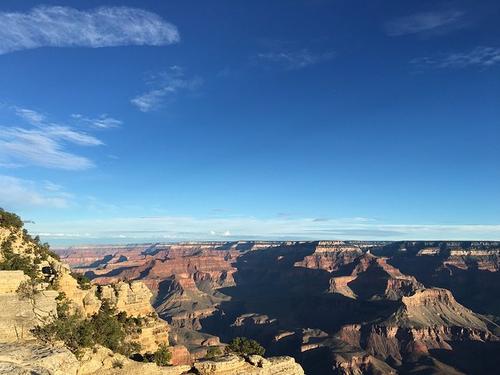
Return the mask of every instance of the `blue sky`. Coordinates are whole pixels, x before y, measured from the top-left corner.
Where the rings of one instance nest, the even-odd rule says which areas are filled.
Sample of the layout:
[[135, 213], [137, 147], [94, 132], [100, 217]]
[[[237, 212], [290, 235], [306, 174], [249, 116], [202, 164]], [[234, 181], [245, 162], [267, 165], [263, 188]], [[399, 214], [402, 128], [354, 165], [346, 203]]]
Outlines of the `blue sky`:
[[4, 0], [0, 6], [0, 204], [30, 221], [28, 228], [53, 244], [264, 238], [283, 239], [500, 239], [500, 4], [496, 1], [370, 1], [304, 0], [284, 1], [93, 1], [39, 2]]

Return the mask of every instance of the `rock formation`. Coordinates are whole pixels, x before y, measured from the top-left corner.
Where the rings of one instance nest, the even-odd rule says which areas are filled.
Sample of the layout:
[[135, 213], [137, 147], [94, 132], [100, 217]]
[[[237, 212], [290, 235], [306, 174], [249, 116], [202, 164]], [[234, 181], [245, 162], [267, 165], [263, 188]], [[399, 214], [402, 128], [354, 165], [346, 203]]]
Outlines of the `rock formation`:
[[[159, 319], [150, 301], [154, 293], [141, 281], [121, 281], [109, 285], [102, 282], [90, 285], [78, 280], [67, 265], [59, 261], [58, 257], [23, 231], [20, 219], [0, 210], [0, 302], [3, 306], [0, 310], [0, 373], [20, 375], [94, 375], [113, 374], [178, 375], [195, 371], [201, 374], [221, 375], [231, 373], [266, 374], [303, 374], [302, 368], [290, 357], [267, 358], [251, 356], [246, 358], [235, 355], [221, 356], [211, 361], [195, 361], [185, 346], [177, 344], [167, 348], [172, 356], [170, 362], [173, 366], [161, 367], [151, 363], [137, 362], [100, 345], [80, 348], [78, 357], [64, 346], [66, 342], [49, 342], [32, 334], [32, 330], [58, 322], [59, 301], [64, 300], [71, 316], [84, 322], [104, 310], [111, 312], [115, 318], [134, 320], [141, 327], [126, 333], [125, 342], [132, 342], [141, 344], [141, 353], [154, 352], [162, 345], [168, 345], [170, 328], [167, 323]], [[168, 263], [168, 254], [163, 254], [168, 269], [156, 268], [154, 260], [149, 271], [153, 276], [149, 285], [157, 285], [163, 281], [162, 276], [167, 274], [185, 281], [182, 286], [186, 290], [197, 288], [200, 294], [206, 289], [221, 287], [233, 283], [230, 272], [219, 270], [219, 265], [205, 264], [211, 259], [221, 262], [227, 268], [231, 258], [226, 253], [222, 258], [213, 249], [195, 245], [186, 252], [201, 258], [194, 262], [188, 262], [180, 257], [178, 261]], [[207, 336], [204, 341], [206, 345], [219, 344], [218, 339]], [[188, 271], [188, 276], [178, 275], [179, 268]], [[97, 261], [87, 254], [86, 260]], [[235, 371], [227, 373], [228, 366]]]
[[18, 291], [23, 284], [29, 287], [29, 277], [25, 275], [22, 271], [0, 271], [0, 343], [10, 342], [20, 340], [32, 339], [33, 337], [31, 330], [57, 314], [56, 313], [57, 306], [56, 299], [59, 293], [53, 290], [45, 290], [37, 292], [32, 295], [24, 295]]
[[16, 342], [14, 343], [6, 343], [0, 344], [0, 374], [19, 375], [76, 375], [79, 368], [80, 364], [74, 355], [67, 349], [63, 347], [51, 347], [34, 342]]
[[313, 269], [322, 269], [330, 272], [337, 271], [342, 266], [353, 262], [353, 261], [364, 253], [360, 246], [347, 244], [343, 241], [320, 241], [315, 248], [314, 253], [304, 257], [304, 259], [295, 263], [295, 266]]
[[407, 356], [419, 356], [428, 355], [432, 349], [441, 349], [452, 350], [453, 342], [474, 341], [483, 342], [487, 341], [498, 342], [499, 338], [487, 328], [489, 323], [494, 329], [496, 325], [459, 304], [448, 290], [436, 288], [419, 290], [410, 296], [402, 298], [402, 305], [385, 321], [378, 323], [355, 324], [345, 326], [339, 331], [338, 336], [341, 340], [355, 347], [362, 348], [369, 353], [385, 360], [389, 358], [399, 364]]
[[[93, 278], [94, 285], [120, 281], [141, 280], [152, 291], [155, 310], [171, 324], [169, 335], [171, 343], [188, 347], [196, 371], [255, 371], [260, 368], [241, 358], [227, 357], [218, 361], [200, 361], [210, 346], [226, 342], [239, 335], [257, 339], [271, 355], [294, 356], [308, 374], [338, 373], [343, 374], [440, 373], [452, 374], [481, 372], [486, 373], [493, 369], [490, 352], [498, 352], [498, 344], [500, 307], [495, 297], [499, 291], [498, 255], [500, 242], [381, 242], [321, 241], [316, 242], [225, 242], [134, 245], [129, 247], [97, 248], [94, 256], [90, 247], [84, 249], [84, 257], [78, 254], [78, 249], [66, 250], [61, 254]], [[460, 359], [470, 357], [469, 352], [481, 359], [473, 365]], [[489, 317], [475, 313], [478, 309]]]
[[229, 355], [215, 361], [202, 361], [194, 364], [194, 369], [201, 375], [303, 375], [304, 372], [300, 365], [299, 366], [292, 357], [276, 357], [266, 359], [257, 355], [252, 355], [246, 360], [241, 357], [234, 355]]
[[348, 276], [338, 276], [330, 278], [330, 286], [329, 291], [333, 293], [338, 293], [350, 298], [383, 299], [397, 300], [406, 295], [410, 295], [424, 286], [416, 280], [413, 276], [404, 275], [396, 268], [387, 263], [387, 259], [367, 253], [353, 260], [352, 264], [354, 268]]

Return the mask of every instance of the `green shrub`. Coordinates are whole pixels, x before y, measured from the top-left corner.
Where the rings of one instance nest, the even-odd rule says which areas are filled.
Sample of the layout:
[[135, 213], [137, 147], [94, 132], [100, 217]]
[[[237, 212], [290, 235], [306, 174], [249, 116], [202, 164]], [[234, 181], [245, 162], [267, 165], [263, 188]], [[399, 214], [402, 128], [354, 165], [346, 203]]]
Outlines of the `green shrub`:
[[31, 280], [27, 280], [20, 283], [18, 289], [17, 287], [16, 293], [18, 294], [21, 299], [33, 300], [37, 292], [36, 287], [36, 283]]
[[172, 357], [172, 355], [165, 344], [161, 344], [159, 348], [154, 354], [154, 362], [159, 366], [168, 366]]
[[33, 331], [34, 335], [44, 342], [53, 342], [59, 340], [63, 341], [68, 349], [75, 353], [79, 353], [84, 348], [91, 347], [97, 344], [101, 345], [121, 354], [128, 355], [140, 350], [140, 345], [137, 343], [131, 343], [125, 342], [126, 332], [130, 329], [127, 325], [128, 319], [122, 324], [118, 319], [113, 308], [107, 302], [103, 302], [100, 310], [89, 319], [85, 319], [78, 314], [70, 313], [69, 308], [69, 304], [63, 294], [59, 299], [57, 308], [58, 316], [55, 320], [43, 326], [36, 327]]
[[71, 276], [76, 279], [76, 280], [78, 284], [81, 289], [86, 290], [90, 289], [91, 287], [90, 279], [86, 276], [80, 273], [75, 272], [71, 272]]
[[214, 359], [222, 355], [222, 353], [221, 349], [217, 346], [210, 346], [207, 351], [206, 356], [205, 354], [205, 359], [210, 359], [208, 360]]
[[231, 352], [242, 355], [264, 355], [265, 350], [257, 341], [243, 337], [236, 337], [228, 345], [227, 349]]
[[35, 280], [39, 275], [38, 268], [31, 258], [18, 254], [14, 253], [12, 250], [12, 243], [9, 239], [3, 243], [1, 248], [3, 257], [2, 261], [0, 263], [0, 270], [19, 270], [23, 271], [26, 275]]
[[0, 227], [8, 228], [12, 227], [17, 228], [21, 228], [23, 227], [23, 223], [20, 217], [17, 215], [13, 213], [8, 212], [1, 208], [0, 209]]

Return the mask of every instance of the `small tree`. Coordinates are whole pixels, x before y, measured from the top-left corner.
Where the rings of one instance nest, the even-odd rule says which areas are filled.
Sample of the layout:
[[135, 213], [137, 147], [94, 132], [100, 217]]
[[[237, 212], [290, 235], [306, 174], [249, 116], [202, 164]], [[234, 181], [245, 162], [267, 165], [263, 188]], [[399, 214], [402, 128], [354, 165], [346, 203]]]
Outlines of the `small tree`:
[[118, 350], [123, 342], [125, 337], [125, 333], [122, 326], [115, 315], [115, 310], [111, 307], [107, 301], [103, 301], [100, 309], [97, 314], [92, 316], [91, 320], [94, 330], [94, 338], [96, 342], [114, 351]]
[[33, 300], [37, 292], [36, 288], [36, 284], [33, 280], [29, 279], [20, 283], [18, 288], [16, 291], [20, 298], [23, 299], [29, 300]]
[[0, 209], [0, 226], [6, 228], [12, 227], [17, 228], [21, 228], [23, 225], [21, 218], [17, 215], [13, 213], [8, 212], [1, 208]]
[[91, 286], [90, 279], [86, 276], [83, 274], [75, 272], [71, 272], [71, 276], [76, 279], [77, 282], [79, 287], [84, 290], [87, 290], [91, 288]]
[[172, 357], [171, 353], [168, 349], [167, 345], [163, 344], [159, 346], [159, 348], [154, 354], [154, 359], [155, 363], [159, 366], [168, 366]]
[[221, 349], [217, 346], [210, 346], [207, 351], [206, 356], [205, 354], [205, 359], [210, 359], [208, 360], [214, 359], [222, 355], [222, 353]]
[[257, 341], [243, 337], [235, 337], [229, 344], [228, 348], [231, 352], [242, 355], [264, 355], [265, 350]]

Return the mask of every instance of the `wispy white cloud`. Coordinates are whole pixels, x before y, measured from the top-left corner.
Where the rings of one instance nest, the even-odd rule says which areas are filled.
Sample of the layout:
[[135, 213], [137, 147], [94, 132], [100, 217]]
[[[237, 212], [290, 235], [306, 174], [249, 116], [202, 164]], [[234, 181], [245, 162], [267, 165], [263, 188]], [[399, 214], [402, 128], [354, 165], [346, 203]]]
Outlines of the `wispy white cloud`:
[[296, 70], [330, 60], [334, 57], [334, 53], [330, 51], [328, 52], [315, 53], [305, 48], [306, 49], [294, 50], [284, 50], [261, 53], [257, 54], [257, 57], [261, 62], [274, 64], [289, 70]]
[[63, 190], [63, 186], [60, 185], [47, 180], [46, 179], [43, 183], [44, 189], [48, 190], [49, 191], [61, 191]]
[[490, 47], [480, 46], [466, 52], [454, 53], [433, 57], [423, 57], [414, 59], [410, 62], [417, 66], [423, 67], [442, 68], [465, 68], [474, 66], [486, 68], [495, 65], [500, 64], [500, 48], [496, 47]]
[[327, 221], [318, 221], [312, 218], [258, 218], [245, 216], [215, 217], [159, 216], [161, 217], [131, 217], [59, 222], [53, 223], [38, 223], [32, 230], [45, 233], [48, 240], [58, 238], [48, 234], [52, 233], [65, 234], [66, 239], [71, 240], [70, 234], [82, 234], [74, 239], [82, 243], [81, 237], [86, 237], [88, 242], [152, 242], [164, 240], [186, 240], [273, 239], [300, 239], [307, 240], [330, 239], [384, 239], [388, 240], [421, 239], [447, 240], [452, 239], [469, 240], [473, 239], [500, 240], [500, 224], [482, 225], [464, 224], [450, 225], [428, 224], [403, 224], [399, 225], [383, 223], [376, 220], [359, 220], [359, 218], [331, 219]]
[[102, 114], [95, 118], [87, 117], [81, 114], [73, 114], [70, 116], [78, 121], [88, 125], [92, 127], [103, 129], [115, 128], [120, 126], [124, 123], [122, 121], [111, 117], [106, 114]]
[[47, 121], [46, 116], [30, 109], [14, 107], [15, 113], [29, 124], [30, 128], [22, 127], [0, 126], [0, 165], [6, 167], [32, 165], [50, 168], [73, 170], [87, 169], [94, 165], [90, 159], [67, 151], [67, 146], [73, 144], [86, 147], [103, 145], [102, 141], [93, 136], [65, 125], [61, 125]]
[[34, 208], [38, 207], [45, 208], [65, 208], [70, 206], [72, 197], [70, 194], [66, 193], [62, 187], [49, 181], [45, 181], [41, 184], [37, 183], [33, 181], [5, 175], [0, 175], [0, 190], [3, 192], [0, 195], [0, 206], [7, 208], [12, 208], [16, 209], [23, 208]]
[[178, 42], [180, 38], [177, 28], [154, 13], [140, 9], [125, 7], [100, 7], [95, 9], [83, 11], [68, 7], [60, 6], [38, 6], [25, 13], [17, 12], [0, 12], [0, 54], [21, 50], [43, 47], [106, 47], [130, 45], [142, 45], [161, 46]]
[[4, 166], [19, 166], [32, 165], [50, 168], [73, 170], [78, 170], [90, 168], [94, 165], [92, 161], [85, 157], [79, 156], [64, 150], [64, 145], [58, 137], [52, 137], [51, 135], [40, 130], [29, 130], [21, 128], [0, 128], [0, 164]]
[[464, 25], [462, 22], [465, 14], [463, 11], [455, 10], [446, 10], [442, 11], [433, 11], [417, 13], [412, 15], [394, 19], [386, 24], [386, 31], [389, 36], [397, 36], [422, 33], [443, 33], [460, 27]]
[[17, 115], [25, 120], [29, 123], [35, 125], [39, 125], [45, 122], [46, 121], [46, 117], [42, 114], [33, 110], [25, 108], [15, 107], [14, 108], [14, 109]]
[[164, 101], [183, 90], [191, 91], [197, 88], [203, 83], [200, 77], [189, 78], [185, 76], [184, 69], [175, 65], [168, 68], [168, 70], [157, 75], [153, 79], [149, 84], [153, 87], [152, 89], [131, 99], [131, 103], [143, 112], [149, 112], [158, 109]]

